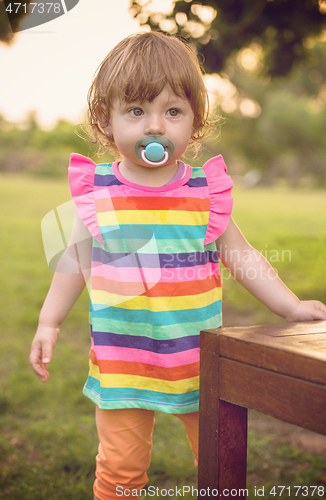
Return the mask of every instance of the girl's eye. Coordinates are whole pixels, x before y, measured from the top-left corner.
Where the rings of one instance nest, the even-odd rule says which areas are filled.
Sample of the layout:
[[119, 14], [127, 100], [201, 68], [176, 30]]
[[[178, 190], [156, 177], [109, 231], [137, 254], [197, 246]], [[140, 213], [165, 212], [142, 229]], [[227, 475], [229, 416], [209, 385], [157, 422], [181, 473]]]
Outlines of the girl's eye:
[[134, 116], [140, 116], [144, 113], [143, 112], [140, 108], [134, 108], [130, 110], [130, 113]]
[[166, 113], [169, 115], [173, 117], [176, 117], [179, 113], [180, 112], [176, 109], [171, 109]]

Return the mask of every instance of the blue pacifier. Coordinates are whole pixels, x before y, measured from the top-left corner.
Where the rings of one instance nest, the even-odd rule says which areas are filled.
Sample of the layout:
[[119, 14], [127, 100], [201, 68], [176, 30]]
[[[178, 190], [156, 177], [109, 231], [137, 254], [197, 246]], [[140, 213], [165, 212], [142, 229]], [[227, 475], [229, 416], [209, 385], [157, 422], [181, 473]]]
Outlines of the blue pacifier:
[[135, 147], [135, 152], [138, 158], [144, 161], [150, 165], [158, 166], [163, 165], [166, 161], [172, 157], [174, 151], [174, 147], [171, 141], [164, 137], [156, 135], [150, 135], [144, 137], [138, 141]]

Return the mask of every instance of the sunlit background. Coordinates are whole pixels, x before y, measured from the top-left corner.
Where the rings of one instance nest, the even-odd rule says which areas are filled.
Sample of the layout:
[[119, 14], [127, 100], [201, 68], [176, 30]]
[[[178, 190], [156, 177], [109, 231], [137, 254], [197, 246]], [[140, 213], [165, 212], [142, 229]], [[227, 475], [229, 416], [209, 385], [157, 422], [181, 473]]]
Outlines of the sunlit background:
[[[1, 77], [0, 82], [0, 113], [9, 120], [21, 121], [29, 110], [35, 110], [42, 125], [51, 126], [60, 117], [76, 122], [80, 120], [86, 104], [86, 95], [93, 75], [97, 67], [111, 48], [127, 35], [141, 30], [138, 22], [132, 18], [128, 11], [129, 0], [80, 0], [76, 7], [66, 14], [48, 23], [17, 33], [13, 45], [0, 44]], [[160, 3], [162, 8], [171, 2], [162, 0]]]
[[[248, 187], [260, 184], [271, 185], [281, 178], [293, 185], [325, 185], [326, 141], [326, 22], [313, 31], [310, 24], [297, 44], [298, 53], [308, 52], [307, 56], [292, 67], [286, 59], [281, 61], [279, 49], [271, 74], [268, 59], [280, 40], [293, 40], [297, 35], [296, 9], [292, 9], [287, 30], [278, 19], [265, 18], [265, 25], [259, 25], [263, 38], [252, 36], [245, 40], [242, 24], [236, 17], [222, 21], [224, 11], [231, 8], [216, 1], [214, 7], [187, 0], [178, 3], [179, 11], [173, 16], [174, 1], [170, 0], [80, 0], [76, 6], [60, 17], [31, 29], [24, 29], [24, 20], [10, 45], [0, 44], [1, 77], [0, 82], [0, 114], [3, 146], [0, 158], [0, 171], [16, 172], [23, 171], [47, 175], [64, 175], [64, 158], [70, 149], [77, 150], [82, 154], [90, 154], [84, 141], [75, 142], [74, 132], [85, 125], [87, 93], [96, 69], [107, 54], [120, 40], [133, 33], [153, 29], [159, 29], [174, 34], [178, 32], [199, 46], [199, 58], [204, 61], [207, 72], [204, 78], [209, 92], [210, 106], [215, 127], [214, 134], [206, 135], [202, 150], [207, 152], [202, 159], [191, 159], [192, 164], [197, 167], [210, 156], [221, 153], [225, 157], [234, 180]], [[326, 20], [326, 0], [318, 0], [318, 5], [312, 2], [313, 9], [318, 9]], [[250, 25], [249, 33], [257, 33], [258, 18]], [[257, 8], [249, 3], [241, 13]], [[239, 34], [228, 38], [228, 31]], [[219, 64], [218, 57], [222, 57], [223, 64]], [[273, 5], [272, 1], [262, 5]]]
[[[65, 15], [43, 25], [17, 33], [13, 45], [0, 44], [1, 79], [0, 84], [0, 114], [10, 121], [21, 122], [29, 111], [36, 111], [41, 126], [52, 127], [59, 117], [76, 123], [80, 121], [85, 111], [86, 97], [93, 73], [110, 49], [128, 34], [144, 30], [129, 12], [130, 0], [91, 0], [80, 0], [76, 7]], [[206, 77], [207, 84], [213, 105], [216, 101], [217, 94], [223, 111], [227, 113], [233, 112], [238, 108], [244, 116], [257, 117], [261, 111], [258, 103], [251, 99], [239, 97], [236, 87], [226, 78], [213, 74]], [[259, 65], [259, 46], [254, 44], [249, 48], [243, 49], [238, 56], [239, 63], [248, 71], [254, 71]], [[192, 9], [204, 23], [209, 23], [217, 13], [213, 8], [193, 5]], [[180, 25], [184, 23], [193, 36], [197, 37], [201, 36], [202, 25], [183, 19], [183, 13], [177, 13], [177, 20]], [[151, 11], [168, 12], [172, 10], [172, 0], [152, 0]], [[163, 19], [159, 27], [163, 29], [171, 29], [171, 22]]]

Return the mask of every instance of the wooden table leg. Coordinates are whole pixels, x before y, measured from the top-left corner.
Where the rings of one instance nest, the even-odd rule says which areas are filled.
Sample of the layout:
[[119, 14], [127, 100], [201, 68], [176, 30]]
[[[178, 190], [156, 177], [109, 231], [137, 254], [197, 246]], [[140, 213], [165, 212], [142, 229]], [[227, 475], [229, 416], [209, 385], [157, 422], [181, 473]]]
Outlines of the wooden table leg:
[[247, 414], [247, 408], [251, 408], [271, 416], [326, 435], [325, 405], [326, 397], [326, 358], [323, 353], [326, 343], [326, 322], [312, 322], [295, 323], [293, 324], [263, 325], [248, 327], [226, 328], [202, 331], [200, 339], [200, 385], [198, 498], [245, 498], [246, 492]]
[[[216, 498], [218, 493], [218, 498], [233, 498], [238, 499], [246, 497], [246, 491], [240, 491], [246, 489], [247, 439], [247, 408], [242, 407], [219, 399], [218, 376], [219, 356], [215, 353], [201, 352], [202, 373], [200, 387], [199, 450], [198, 487], [198, 498]], [[223, 489], [227, 490], [223, 496]]]
[[[208, 462], [205, 458], [205, 449], [202, 449], [201, 457], [205, 459], [206, 464], [204, 470], [199, 466], [198, 491], [198, 498], [213, 498], [217, 496], [217, 490], [219, 498], [224, 498], [232, 496], [232, 498], [241, 499], [246, 497], [247, 442], [247, 409], [222, 400], [218, 400], [217, 427], [214, 431], [216, 435], [217, 439], [213, 440], [208, 435], [205, 439], [201, 434], [202, 444], [210, 442], [210, 447], [215, 446], [215, 451], [216, 461], [212, 462]], [[207, 430], [204, 434], [212, 435], [212, 429], [207, 429], [206, 425]], [[222, 494], [225, 489], [225, 495]]]
[[[242, 490], [246, 488], [247, 452], [247, 408], [242, 407], [219, 399], [218, 420], [218, 437], [217, 441], [218, 455], [218, 469], [219, 485], [218, 489], [222, 493], [224, 489], [228, 489], [227, 496], [230, 496], [230, 490]], [[237, 497], [232, 494], [232, 498], [245, 498], [245, 493], [240, 491]]]

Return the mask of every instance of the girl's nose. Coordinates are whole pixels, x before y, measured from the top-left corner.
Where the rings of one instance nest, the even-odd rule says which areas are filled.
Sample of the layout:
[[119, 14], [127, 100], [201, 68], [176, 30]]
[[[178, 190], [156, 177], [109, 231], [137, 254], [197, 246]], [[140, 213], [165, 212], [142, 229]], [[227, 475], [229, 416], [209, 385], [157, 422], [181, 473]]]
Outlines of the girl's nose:
[[148, 135], [164, 135], [165, 130], [163, 117], [156, 115], [151, 115], [148, 119], [145, 128], [145, 134]]

